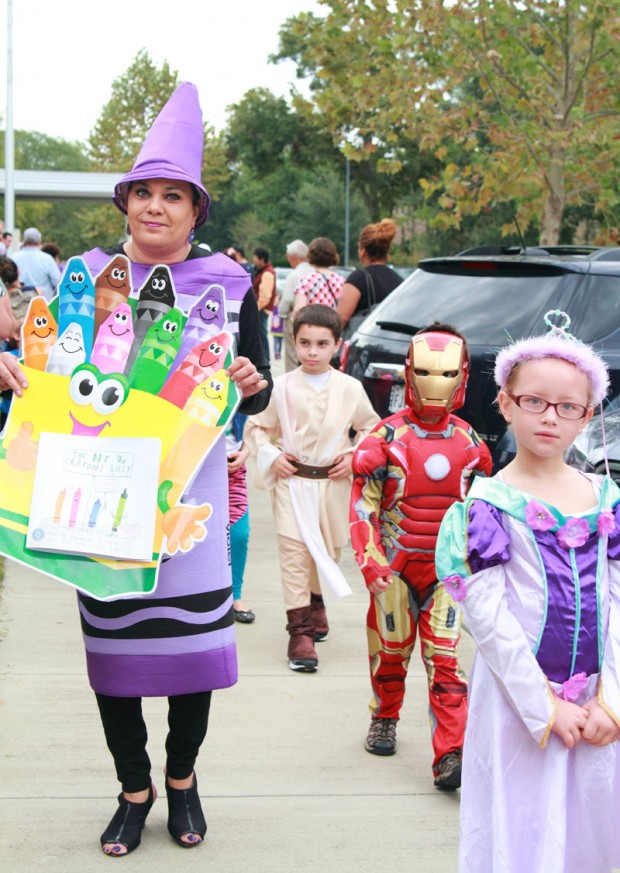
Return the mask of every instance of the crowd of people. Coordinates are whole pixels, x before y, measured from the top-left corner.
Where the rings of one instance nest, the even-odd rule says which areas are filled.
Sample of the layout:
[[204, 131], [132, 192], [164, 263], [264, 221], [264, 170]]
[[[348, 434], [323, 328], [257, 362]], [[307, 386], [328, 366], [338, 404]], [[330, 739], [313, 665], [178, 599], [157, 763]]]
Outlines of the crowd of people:
[[[330, 632], [324, 595], [344, 596], [351, 590], [337, 562], [349, 539], [370, 595], [366, 627], [371, 692], [370, 725], [363, 744], [371, 755], [393, 756], [408, 667], [417, 637], [427, 675], [434, 785], [454, 792], [462, 783], [460, 873], [609, 871], [620, 862], [617, 828], [620, 786], [620, 492], [611, 479], [581, 474], [564, 463], [564, 453], [606, 395], [609, 380], [604, 360], [557, 325], [547, 335], [519, 340], [498, 355], [495, 368], [499, 408], [516, 439], [516, 459], [493, 477], [490, 452], [469, 424], [455, 414], [463, 405], [469, 374], [468, 342], [455, 326], [434, 322], [413, 335], [405, 365], [405, 407], [380, 421], [359, 381], [333, 367], [344, 334], [392, 291], [400, 279], [386, 264], [397, 227], [389, 219], [364, 227], [358, 241], [359, 268], [346, 277], [336, 270], [339, 255], [331, 239], [293, 240], [285, 251], [292, 270], [279, 292], [269, 251], [257, 246], [250, 263], [239, 245], [214, 255], [192, 242], [193, 232], [207, 220], [210, 198], [200, 178], [204, 128], [195, 87], [183, 82], [156, 119], [132, 168], [116, 185], [113, 201], [127, 218], [128, 236], [121, 244], [82, 255], [94, 275], [115, 254], [128, 258], [137, 288], [156, 264], [169, 265], [181, 306], [186, 310], [210, 282], [224, 288], [228, 330], [234, 334], [237, 354], [227, 370], [243, 398], [225, 436], [207, 458], [183, 499], [212, 505], [208, 538], [163, 563], [155, 593], [105, 602], [78, 594], [89, 678], [121, 788], [115, 813], [100, 837], [104, 853], [119, 857], [136, 849], [157, 792], [152, 780], [141, 697], [168, 697], [165, 782], [170, 836], [184, 849], [199, 846], [207, 833], [194, 766], [206, 735], [213, 690], [231, 686], [237, 679], [234, 624], [256, 621], [242, 591], [250, 531], [246, 462], [252, 454], [259, 485], [270, 492], [280, 565], [289, 668], [298, 673], [315, 673], [320, 663], [316, 647]], [[14, 271], [1, 274], [9, 290], [25, 276], [32, 280], [42, 238], [31, 227]], [[462, 613], [479, 650], [470, 687], [458, 663]], [[15, 355], [0, 354], [0, 387], [20, 395], [29, 387]], [[276, 358], [284, 350], [284, 374], [271, 379], [269, 330]], [[36, 273], [36, 289], [49, 293]], [[180, 123], [186, 136], [173, 136]]]

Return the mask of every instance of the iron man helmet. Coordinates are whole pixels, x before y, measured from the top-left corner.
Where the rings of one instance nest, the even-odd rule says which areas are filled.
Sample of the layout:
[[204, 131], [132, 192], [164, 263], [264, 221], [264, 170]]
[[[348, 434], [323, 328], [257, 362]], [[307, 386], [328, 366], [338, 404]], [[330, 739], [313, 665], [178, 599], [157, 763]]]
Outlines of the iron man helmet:
[[460, 408], [464, 404], [469, 368], [465, 344], [462, 339], [450, 333], [437, 331], [429, 331], [413, 337], [408, 353], [405, 366], [406, 385], [405, 390], [405, 403], [419, 415], [424, 416], [444, 415]]

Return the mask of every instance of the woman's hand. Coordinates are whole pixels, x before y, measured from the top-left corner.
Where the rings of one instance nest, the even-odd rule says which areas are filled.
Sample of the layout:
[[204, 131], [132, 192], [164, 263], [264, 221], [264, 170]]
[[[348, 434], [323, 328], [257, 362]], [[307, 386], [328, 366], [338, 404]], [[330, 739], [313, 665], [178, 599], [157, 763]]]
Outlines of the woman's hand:
[[27, 387], [28, 383], [25, 375], [15, 355], [8, 352], [4, 352], [0, 354], [0, 391], [11, 389], [17, 396], [22, 396], [23, 390]]
[[267, 388], [269, 383], [261, 375], [257, 370], [254, 364], [246, 357], [236, 357], [227, 369], [227, 373], [240, 390], [243, 398], [248, 398]]

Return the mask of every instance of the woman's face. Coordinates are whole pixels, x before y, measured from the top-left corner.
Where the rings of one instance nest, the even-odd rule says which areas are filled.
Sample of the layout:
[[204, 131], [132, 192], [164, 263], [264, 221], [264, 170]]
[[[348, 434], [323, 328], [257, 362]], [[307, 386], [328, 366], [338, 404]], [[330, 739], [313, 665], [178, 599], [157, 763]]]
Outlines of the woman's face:
[[162, 179], [151, 179], [132, 183], [127, 197], [127, 216], [132, 239], [139, 248], [161, 250], [163, 260], [168, 252], [173, 253], [187, 245], [189, 233], [194, 226], [199, 210], [199, 204], [193, 204], [192, 189], [189, 183], [182, 181]]

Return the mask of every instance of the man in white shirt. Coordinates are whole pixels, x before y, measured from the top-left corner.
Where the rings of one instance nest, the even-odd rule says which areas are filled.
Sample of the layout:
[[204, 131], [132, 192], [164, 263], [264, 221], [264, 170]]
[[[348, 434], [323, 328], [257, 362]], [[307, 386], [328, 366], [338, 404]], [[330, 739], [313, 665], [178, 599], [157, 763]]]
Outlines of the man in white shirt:
[[295, 352], [292, 326], [293, 320], [292, 316], [296, 286], [304, 274], [310, 272], [314, 269], [307, 261], [308, 246], [300, 239], [296, 239], [287, 245], [286, 256], [292, 271], [285, 280], [282, 294], [278, 303], [278, 312], [283, 320], [284, 352], [284, 360], [285, 372], [290, 372], [299, 366]]
[[45, 298], [49, 302], [53, 296], [60, 277], [58, 267], [53, 258], [41, 250], [42, 237], [40, 232], [37, 228], [29, 227], [24, 232], [21, 250], [13, 254], [13, 259], [18, 267], [20, 281], [25, 285], [30, 285], [41, 289]]

